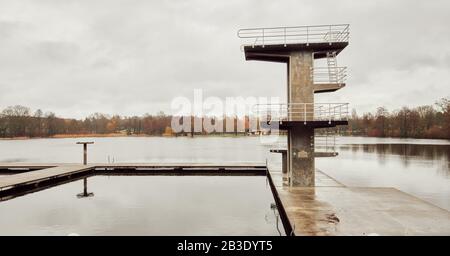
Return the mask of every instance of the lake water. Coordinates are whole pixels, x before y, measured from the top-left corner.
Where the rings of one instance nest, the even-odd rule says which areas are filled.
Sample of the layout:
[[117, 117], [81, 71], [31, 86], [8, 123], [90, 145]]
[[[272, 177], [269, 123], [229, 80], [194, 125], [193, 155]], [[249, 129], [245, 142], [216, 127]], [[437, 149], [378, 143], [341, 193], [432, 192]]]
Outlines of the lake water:
[[[71, 233], [90, 234], [193, 234], [206, 235], [210, 234], [255, 235], [278, 234], [276, 213], [270, 208], [273, 199], [264, 177], [165, 177], [145, 176], [117, 177], [96, 176], [89, 178], [89, 190], [95, 193], [93, 197], [78, 199], [75, 194], [82, 192], [82, 180], [77, 181], [0, 203], [0, 215], [8, 217], [0, 219], [0, 234], [67, 234]], [[337, 139], [339, 156], [334, 158], [317, 158], [316, 167], [347, 186], [393, 187], [416, 196], [442, 208], [450, 210], [450, 141], [441, 140], [389, 139], [352, 137], [342, 137]], [[86, 138], [96, 143], [89, 147], [89, 162], [203, 162], [214, 163], [237, 162], [263, 162], [267, 160], [270, 168], [281, 168], [281, 155], [268, 153], [272, 145], [262, 143], [258, 137], [199, 137], [193, 138], [125, 137], [121, 138]], [[0, 162], [82, 162], [82, 148], [74, 143], [84, 139], [36, 139], [32, 140], [0, 140]]]
[[178, 176], [94, 176], [87, 179], [87, 189], [93, 196], [80, 198], [76, 195], [83, 193], [83, 181], [80, 180], [23, 196], [6, 201], [0, 202], [0, 235], [67, 235], [71, 234], [86, 235], [278, 235], [285, 234], [277, 213], [271, 209], [272, 195], [266, 183], [266, 178], [261, 176], [256, 177]]

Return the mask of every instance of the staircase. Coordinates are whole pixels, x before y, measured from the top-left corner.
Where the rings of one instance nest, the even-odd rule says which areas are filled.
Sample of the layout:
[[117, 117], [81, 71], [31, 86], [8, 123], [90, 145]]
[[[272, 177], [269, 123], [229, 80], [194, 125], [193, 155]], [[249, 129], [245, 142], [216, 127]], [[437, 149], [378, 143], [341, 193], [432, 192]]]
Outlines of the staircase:
[[329, 80], [331, 83], [338, 83], [338, 70], [336, 56], [336, 52], [327, 52], [326, 56], [327, 58], [327, 64], [328, 68]]

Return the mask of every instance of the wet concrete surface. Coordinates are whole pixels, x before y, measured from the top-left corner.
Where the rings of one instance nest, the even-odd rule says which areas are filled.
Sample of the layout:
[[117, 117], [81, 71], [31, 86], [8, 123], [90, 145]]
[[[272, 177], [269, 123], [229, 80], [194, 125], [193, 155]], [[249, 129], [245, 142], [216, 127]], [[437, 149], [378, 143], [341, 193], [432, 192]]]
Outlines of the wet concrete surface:
[[316, 169], [316, 187], [289, 187], [286, 180], [280, 170], [271, 170], [270, 174], [275, 188], [280, 201], [295, 235], [450, 235], [450, 212], [396, 189], [391, 188], [347, 187]]

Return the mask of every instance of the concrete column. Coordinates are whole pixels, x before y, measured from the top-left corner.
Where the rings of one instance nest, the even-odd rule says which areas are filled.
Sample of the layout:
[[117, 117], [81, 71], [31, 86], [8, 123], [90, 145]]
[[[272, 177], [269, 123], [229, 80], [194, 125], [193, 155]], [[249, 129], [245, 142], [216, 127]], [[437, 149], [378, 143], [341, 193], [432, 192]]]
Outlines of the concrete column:
[[291, 129], [288, 134], [289, 144], [288, 152], [290, 163], [289, 161], [290, 177], [291, 179], [290, 184], [294, 186], [315, 186], [315, 174], [314, 151], [314, 129], [304, 126], [298, 126]]
[[[292, 113], [289, 115], [290, 121], [314, 121], [314, 86], [310, 73], [313, 66], [313, 52], [301, 51], [303, 52], [291, 52], [290, 59], [288, 66], [289, 81], [288, 88], [288, 103], [300, 103], [295, 105], [290, 105]], [[303, 125], [299, 125], [291, 128], [288, 132], [288, 154], [287, 158], [288, 164], [288, 168], [290, 175], [290, 184], [294, 186], [315, 186], [314, 174], [315, 170], [314, 159], [314, 129]]]
[[[294, 109], [290, 117], [294, 120], [301, 121], [305, 120], [305, 110], [306, 112], [306, 120], [313, 121], [313, 105], [310, 103], [314, 103], [314, 85], [310, 73], [313, 66], [313, 52], [301, 51], [303, 52], [293, 52], [290, 54], [290, 58], [288, 66], [289, 81], [288, 88], [288, 103], [298, 103], [290, 106], [296, 109]], [[302, 105], [301, 103], [307, 103], [306, 105]]]

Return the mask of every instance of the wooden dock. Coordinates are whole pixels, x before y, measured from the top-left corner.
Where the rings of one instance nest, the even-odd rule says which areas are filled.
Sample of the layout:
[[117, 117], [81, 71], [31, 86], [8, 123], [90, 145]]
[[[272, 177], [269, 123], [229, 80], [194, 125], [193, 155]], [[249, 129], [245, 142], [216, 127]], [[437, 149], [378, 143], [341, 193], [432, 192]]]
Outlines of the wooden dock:
[[88, 165], [62, 165], [60, 166], [47, 168], [5, 176], [0, 178], [0, 191], [9, 189], [20, 186], [24, 186], [33, 184], [36, 185], [41, 182], [72, 175], [78, 173], [86, 172], [87, 171], [92, 170], [94, 166]]
[[266, 175], [267, 169], [265, 163], [244, 163], [225, 163], [221, 164], [213, 163], [125, 163], [103, 164], [91, 164], [87, 165], [75, 164], [38, 164], [14, 163], [0, 164], [0, 170], [8, 173], [15, 172], [15, 174], [7, 175], [0, 178], [0, 191], [4, 191], [20, 187], [31, 186], [39, 186], [39, 184], [44, 182], [48, 183], [52, 180], [64, 178], [69, 178], [74, 175], [86, 174], [117, 175], [214, 175]]
[[432, 235], [450, 235], [450, 212], [440, 208], [413, 196], [393, 188], [347, 187], [320, 171], [316, 170], [316, 187], [289, 187], [280, 170], [269, 170], [268, 174], [272, 190], [287, 233], [293, 235]]

